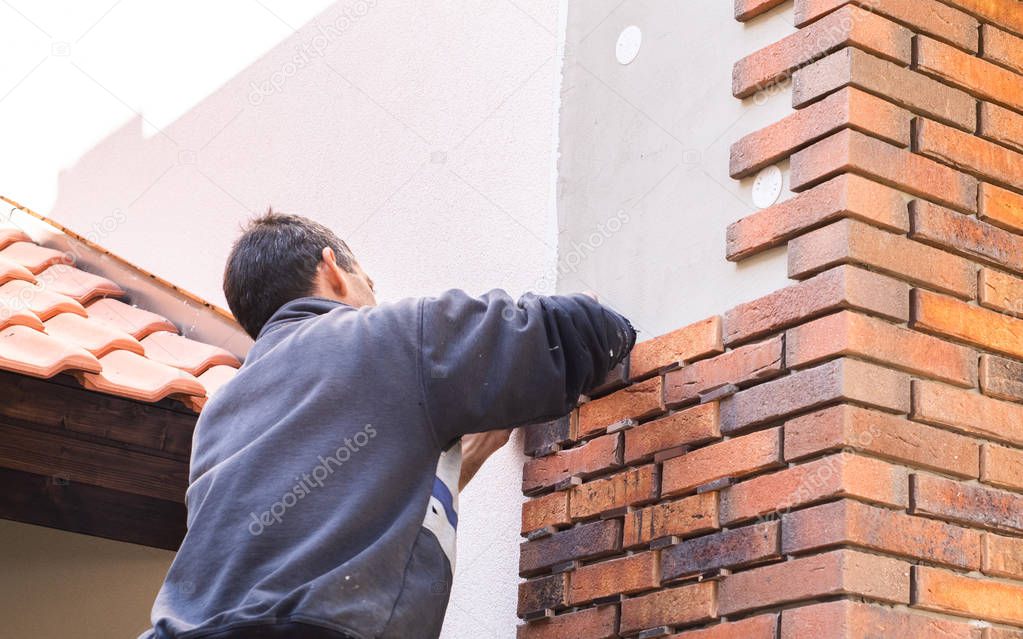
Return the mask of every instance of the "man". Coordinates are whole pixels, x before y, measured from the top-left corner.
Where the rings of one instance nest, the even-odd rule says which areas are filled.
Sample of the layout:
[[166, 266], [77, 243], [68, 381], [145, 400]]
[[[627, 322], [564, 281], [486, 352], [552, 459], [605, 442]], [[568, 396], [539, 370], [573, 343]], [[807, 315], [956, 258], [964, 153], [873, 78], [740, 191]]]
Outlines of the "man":
[[[508, 434], [485, 432], [563, 416], [630, 351], [636, 336], [627, 320], [587, 296], [525, 296], [517, 302], [498, 290], [475, 299], [459, 291], [376, 306], [373, 284], [342, 241], [324, 226], [304, 218], [271, 212], [253, 221], [233, 247], [224, 273], [224, 290], [231, 310], [255, 342], [241, 370], [206, 404], [195, 430], [188, 492], [188, 531], [153, 607], [151, 638], [307, 638], [311, 639], [430, 638], [439, 635], [453, 575], [458, 490], [490, 453], [505, 442]], [[470, 458], [462, 461], [463, 440]]]

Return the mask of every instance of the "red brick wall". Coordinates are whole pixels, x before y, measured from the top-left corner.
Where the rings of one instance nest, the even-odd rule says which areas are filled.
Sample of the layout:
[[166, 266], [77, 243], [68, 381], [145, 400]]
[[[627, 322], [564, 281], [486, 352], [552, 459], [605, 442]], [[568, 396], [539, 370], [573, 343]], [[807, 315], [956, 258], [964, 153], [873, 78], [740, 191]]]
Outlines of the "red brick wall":
[[[522, 523], [519, 639], [556, 639], [677, 636], [681, 639], [760, 639], [904, 637], [1023, 639], [1023, 308], [1023, 4], [1017, 0], [793, 0], [798, 32], [735, 63], [733, 89], [737, 98], [790, 88], [796, 113], [734, 143], [730, 169], [737, 179], [789, 157], [794, 198], [751, 214], [727, 228], [727, 256], [735, 261], [786, 243], [792, 286], [637, 346], [629, 364], [567, 419], [528, 428]], [[744, 21], [783, 3], [779, 0], [736, 0], [736, 18]]]

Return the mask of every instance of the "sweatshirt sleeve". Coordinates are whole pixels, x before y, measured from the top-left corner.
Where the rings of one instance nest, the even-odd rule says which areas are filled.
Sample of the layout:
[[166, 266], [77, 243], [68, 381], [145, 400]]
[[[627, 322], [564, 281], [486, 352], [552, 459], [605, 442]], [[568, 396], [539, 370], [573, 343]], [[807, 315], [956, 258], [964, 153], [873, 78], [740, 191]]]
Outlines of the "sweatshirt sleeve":
[[627, 319], [585, 295], [553, 296], [524, 295], [517, 302], [502, 291], [492, 291], [476, 299], [460, 291], [450, 291], [438, 297], [423, 299], [420, 308], [421, 372], [426, 411], [441, 446], [464, 434], [511, 427], [564, 415], [576, 405], [578, 397], [600, 384], [611, 370], [626, 357], [635, 342], [635, 332]]

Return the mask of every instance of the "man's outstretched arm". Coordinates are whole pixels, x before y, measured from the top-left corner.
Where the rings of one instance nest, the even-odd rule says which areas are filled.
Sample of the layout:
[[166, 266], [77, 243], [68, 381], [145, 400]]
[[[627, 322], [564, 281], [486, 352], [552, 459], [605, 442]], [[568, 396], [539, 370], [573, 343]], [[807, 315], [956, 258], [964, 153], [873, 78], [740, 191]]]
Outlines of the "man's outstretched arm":
[[425, 406], [439, 443], [444, 446], [465, 434], [507, 428], [560, 417], [576, 406], [579, 396], [600, 384], [612, 368], [625, 358], [635, 341], [635, 332], [625, 318], [586, 295], [550, 296], [525, 295], [517, 301], [497, 290], [475, 299], [460, 291], [450, 291], [439, 297], [424, 300], [421, 307], [422, 376]]

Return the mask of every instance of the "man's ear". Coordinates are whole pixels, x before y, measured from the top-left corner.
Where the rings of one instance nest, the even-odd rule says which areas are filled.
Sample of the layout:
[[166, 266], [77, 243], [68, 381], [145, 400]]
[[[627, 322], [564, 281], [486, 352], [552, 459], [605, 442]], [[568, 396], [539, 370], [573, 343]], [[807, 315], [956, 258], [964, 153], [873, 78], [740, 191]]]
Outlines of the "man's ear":
[[348, 283], [341, 268], [337, 263], [334, 251], [331, 247], [323, 247], [321, 254], [322, 258], [318, 268], [322, 278], [322, 284], [335, 296], [340, 299], [345, 298], [348, 294]]

